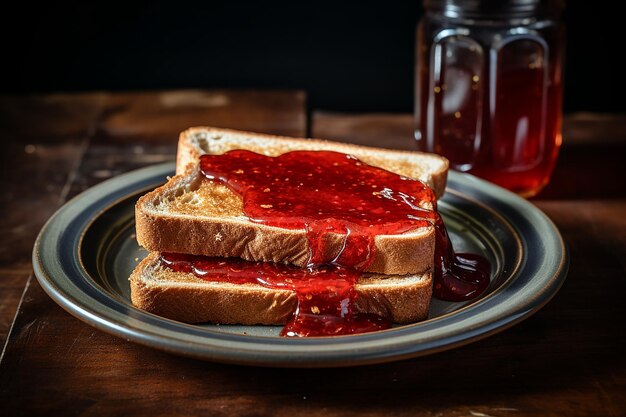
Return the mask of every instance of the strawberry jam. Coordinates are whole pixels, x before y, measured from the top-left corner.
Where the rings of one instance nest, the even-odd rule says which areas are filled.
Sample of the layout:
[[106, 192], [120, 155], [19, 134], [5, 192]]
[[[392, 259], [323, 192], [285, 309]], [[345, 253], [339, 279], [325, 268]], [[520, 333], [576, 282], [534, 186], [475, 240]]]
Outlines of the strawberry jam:
[[[202, 155], [200, 163], [202, 171], [209, 179], [220, 181], [243, 199], [243, 211], [251, 220], [272, 226], [290, 229], [306, 229], [309, 242], [311, 265], [333, 263], [361, 270], [365, 269], [373, 259], [374, 236], [381, 234], [398, 234], [430, 224], [434, 218], [433, 210], [421, 208], [419, 204], [435, 202], [435, 197], [431, 189], [420, 181], [400, 176], [385, 170], [367, 165], [350, 155], [327, 151], [292, 151], [274, 158], [243, 150], [234, 150], [222, 155]], [[324, 258], [326, 239], [325, 234], [335, 233], [345, 235], [345, 243], [341, 251], [330, 258]]]
[[[252, 221], [281, 228], [306, 230], [310, 251], [308, 267], [303, 269], [272, 264], [183, 255], [162, 254], [161, 263], [177, 271], [190, 272], [203, 279], [239, 283], [255, 283], [271, 288], [286, 288], [296, 292], [299, 304], [296, 312], [281, 334], [288, 336], [319, 336], [361, 333], [390, 327], [390, 319], [369, 315], [357, 315], [352, 310], [357, 294], [354, 286], [361, 272], [372, 263], [375, 248], [374, 241], [376, 234], [399, 234], [432, 224], [436, 228], [434, 295], [443, 300], [460, 301], [478, 297], [489, 284], [490, 263], [479, 255], [454, 253], [442, 220], [436, 210], [436, 199], [431, 189], [420, 181], [402, 176], [368, 165], [349, 155], [328, 151], [295, 151], [271, 157], [244, 150], [234, 150], [221, 155], [203, 155], [200, 159], [200, 170], [209, 180], [221, 182], [242, 198], [244, 214]], [[343, 235], [343, 244], [339, 251], [328, 257], [327, 234]]]
[[378, 316], [367, 314], [354, 314], [351, 308], [356, 296], [355, 284], [360, 274], [357, 270], [334, 265], [325, 265], [313, 269], [263, 262], [250, 262], [237, 258], [221, 258], [169, 253], [162, 253], [160, 263], [178, 272], [192, 273], [197, 277], [215, 282], [226, 282], [238, 284], [252, 283], [273, 289], [286, 289], [295, 291], [298, 299], [297, 310], [280, 334], [284, 336], [324, 336], [353, 334], [385, 329], [391, 326], [390, 321]]

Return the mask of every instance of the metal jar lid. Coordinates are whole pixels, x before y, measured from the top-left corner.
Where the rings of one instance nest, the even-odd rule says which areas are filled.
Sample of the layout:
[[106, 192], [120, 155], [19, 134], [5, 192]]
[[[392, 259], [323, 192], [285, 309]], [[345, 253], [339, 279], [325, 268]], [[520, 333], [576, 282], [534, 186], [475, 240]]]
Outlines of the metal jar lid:
[[428, 11], [436, 12], [450, 18], [517, 18], [540, 17], [556, 17], [561, 13], [565, 6], [565, 0], [423, 0], [424, 8]]

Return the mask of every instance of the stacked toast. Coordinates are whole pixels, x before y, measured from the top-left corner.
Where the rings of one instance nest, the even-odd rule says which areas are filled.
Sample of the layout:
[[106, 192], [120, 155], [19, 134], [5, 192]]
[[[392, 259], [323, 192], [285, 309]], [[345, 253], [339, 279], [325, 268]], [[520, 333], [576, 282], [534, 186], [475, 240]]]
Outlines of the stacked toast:
[[[286, 324], [299, 308], [298, 295], [290, 288], [265, 285], [261, 282], [236, 282], [232, 280], [212, 279], [210, 274], [199, 275], [197, 268], [172, 268], [164, 259], [163, 254], [182, 254], [204, 259], [243, 263], [270, 263], [298, 268], [311, 268], [311, 240], [306, 228], [285, 228], [259, 221], [246, 215], [242, 196], [228, 184], [206, 175], [199, 162], [203, 155], [224, 155], [234, 151], [250, 151], [270, 158], [301, 151], [332, 151], [407, 179], [416, 179], [430, 187], [434, 196], [439, 197], [444, 193], [448, 167], [447, 159], [435, 155], [416, 152], [387, 150], [312, 139], [299, 139], [213, 128], [191, 128], [181, 134], [178, 146], [176, 175], [165, 184], [141, 197], [136, 205], [136, 233], [138, 243], [151, 252], [136, 268], [130, 278], [132, 302], [136, 307], [167, 318], [189, 323], [210, 322], [224, 324]], [[356, 294], [350, 309], [355, 313], [382, 316], [394, 323], [411, 323], [427, 318], [432, 291], [435, 242], [435, 229], [431, 223], [420, 223], [414, 228], [397, 234], [378, 234], [372, 237], [371, 259], [358, 272], [353, 288]], [[325, 235], [322, 258], [331, 259], [346, 246], [346, 236], [333, 230]], [[436, 202], [423, 201], [421, 208], [434, 210]]]

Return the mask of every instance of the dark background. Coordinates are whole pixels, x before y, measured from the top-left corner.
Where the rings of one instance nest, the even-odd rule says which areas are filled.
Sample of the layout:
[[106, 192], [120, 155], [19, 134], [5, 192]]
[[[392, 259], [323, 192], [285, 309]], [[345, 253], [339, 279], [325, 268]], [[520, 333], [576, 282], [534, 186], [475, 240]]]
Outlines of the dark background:
[[[116, 6], [109, 2], [45, 3], [38, 5], [22, 1], [13, 12], [5, 10], [2, 14], [3, 69], [0, 84], [0, 93], [25, 94], [43, 92], [101, 90], [137, 90], [171, 88], [256, 88], [303, 89], [309, 93], [309, 107], [330, 110], [412, 112], [415, 27], [423, 12], [419, 1], [385, 1], [369, 2], [347, 1], [266, 2], [224, 1], [206, 2], [146, 1]], [[610, 13], [608, 0], [591, 2], [570, 1], [563, 16], [567, 29], [567, 57], [565, 71], [565, 112], [589, 111], [624, 112], [624, 68], [617, 64], [625, 50], [618, 33], [622, 19], [619, 12]]]

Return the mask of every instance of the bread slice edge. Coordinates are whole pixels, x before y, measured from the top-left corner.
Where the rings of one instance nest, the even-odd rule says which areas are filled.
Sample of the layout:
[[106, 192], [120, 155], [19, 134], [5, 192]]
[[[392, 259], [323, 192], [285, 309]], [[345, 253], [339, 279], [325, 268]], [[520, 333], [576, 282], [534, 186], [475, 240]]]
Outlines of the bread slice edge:
[[[297, 299], [294, 291], [271, 289], [255, 284], [236, 284], [204, 281], [188, 273], [175, 272], [158, 264], [159, 253], [153, 252], [138, 264], [130, 277], [131, 299], [134, 306], [148, 312], [173, 320], [189, 323], [201, 323], [208, 322], [224, 324], [263, 325], [277, 325], [286, 323], [296, 309]], [[423, 273], [404, 276], [391, 276], [363, 274], [356, 285], [358, 296], [354, 307], [357, 312], [378, 314], [390, 318], [394, 323], [405, 324], [427, 319], [432, 292], [432, 274], [429, 270]]]

